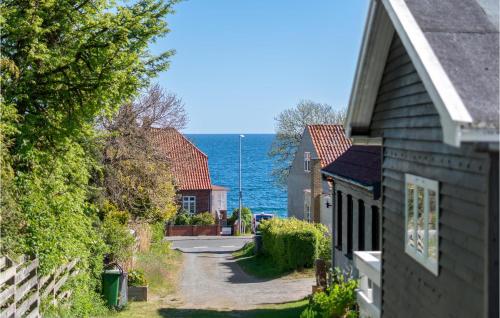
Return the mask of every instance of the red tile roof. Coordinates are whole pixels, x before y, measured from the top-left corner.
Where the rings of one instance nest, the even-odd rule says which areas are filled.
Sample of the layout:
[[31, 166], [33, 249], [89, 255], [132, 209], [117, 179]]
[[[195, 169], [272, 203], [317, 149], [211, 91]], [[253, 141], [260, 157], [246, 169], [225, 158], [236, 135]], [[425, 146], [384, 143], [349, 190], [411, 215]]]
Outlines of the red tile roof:
[[173, 128], [152, 128], [151, 137], [154, 144], [162, 154], [169, 158], [173, 174], [179, 190], [207, 190], [212, 188], [208, 164], [208, 157], [183, 135]]
[[313, 144], [321, 162], [321, 167], [323, 168], [343, 154], [351, 145], [351, 141], [345, 136], [343, 125], [325, 125], [308, 125], [307, 128], [312, 139]]

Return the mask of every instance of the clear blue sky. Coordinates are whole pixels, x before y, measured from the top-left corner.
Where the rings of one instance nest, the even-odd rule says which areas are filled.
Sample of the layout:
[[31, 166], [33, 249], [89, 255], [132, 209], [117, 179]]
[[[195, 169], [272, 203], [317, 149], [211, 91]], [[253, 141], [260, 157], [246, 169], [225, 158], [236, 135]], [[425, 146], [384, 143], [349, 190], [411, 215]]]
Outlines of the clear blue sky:
[[177, 53], [171, 60], [171, 67], [156, 80], [165, 88], [179, 95], [184, 100], [190, 120], [185, 133], [274, 133], [274, 117], [283, 110], [294, 107], [302, 98], [329, 104], [335, 107], [347, 107], [368, 7], [368, 0], [323, 0], [307, 1], [285, 0], [189, 0], [176, 5], [176, 14], [167, 18], [172, 32], [154, 45], [154, 51], [160, 50], [175, 49]]

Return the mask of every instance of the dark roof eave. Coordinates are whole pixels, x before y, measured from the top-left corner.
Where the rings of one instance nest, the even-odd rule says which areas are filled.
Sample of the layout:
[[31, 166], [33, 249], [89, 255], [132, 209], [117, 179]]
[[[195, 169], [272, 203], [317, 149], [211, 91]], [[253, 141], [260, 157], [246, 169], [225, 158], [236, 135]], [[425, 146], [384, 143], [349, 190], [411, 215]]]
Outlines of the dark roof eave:
[[343, 176], [336, 174], [323, 170], [321, 170], [322, 174], [332, 177], [332, 178], [336, 178], [342, 181], [346, 182], [351, 183], [367, 190], [371, 192], [375, 191], [374, 190], [374, 185], [372, 184], [367, 184], [357, 180]]

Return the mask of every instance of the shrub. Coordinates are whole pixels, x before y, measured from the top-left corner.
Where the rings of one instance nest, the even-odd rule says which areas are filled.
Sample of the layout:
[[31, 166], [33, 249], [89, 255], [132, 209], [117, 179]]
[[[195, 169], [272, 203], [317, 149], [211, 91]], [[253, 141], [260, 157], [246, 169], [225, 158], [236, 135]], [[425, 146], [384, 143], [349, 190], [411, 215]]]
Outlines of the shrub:
[[263, 241], [263, 253], [271, 257], [278, 267], [282, 270], [292, 270], [313, 267], [314, 261], [323, 254], [330, 254], [324, 251], [329, 249], [329, 242], [328, 231], [323, 225], [317, 224], [313, 224], [293, 218], [286, 219], [272, 218], [274, 219], [262, 222], [260, 228]]
[[128, 285], [133, 286], [145, 286], [147, 285], [147, 281], [142, 270], [136, 269], [134, 269], [128, 273]]
[[177, 225], [190, 225], [191, 223], [191, 218], [189, 214], [184, 212], [182, 212], [177, 214], [174, 220], [174, 224]]
[[338, 284], [331, 285], [325, 292], [319, 292], [313, 295], [311, 298], [308, 306], [300, 316], [302, 318], [332, 318], [348, 317], [353, 318], [358, 317], [358, 314], [356, 300], [356, 295], [357, 281], [352, 279], [345, 281], [342, 279], [336, 283]]
[[103, 237], [107, 247], [108, 252], [111, 256], [110, 260], [120, 262], [126, 262], [132, 256], [133, 250], [133, 246], [135, 242], [135, 237], [131, 233], [128, 227], [121, 223], [121, 217], [116, 218], [114, 214], [110, 214], [105, 216], [102, 226]]
[[[243, 223], [244, 225], [245, 223], [245, 228], [246, 232], [250, 232], [251, 230], [252, 219], [253, 215], [251, 210], [247, 207], [243, 207], [242, 209], [241, 216]], [[228, 220], [228, 225], [232, 225], [238, 220], [239, 212], [239, 208], [234, 208], [231, 216]]]
[[165, 235], [165, 223], [161, 221], [159, 222], [158, 222], [151, 224], [151, 230], [152, 234], [151, 241], [153, 243], [161, 242], [163, 239]]
[[213, 215], [209, 212], [204, 212], [195, 215], [191, 217], [191, 221], [190, 224], [195, 225], [211, 225], [215, 224], [215, 219]]

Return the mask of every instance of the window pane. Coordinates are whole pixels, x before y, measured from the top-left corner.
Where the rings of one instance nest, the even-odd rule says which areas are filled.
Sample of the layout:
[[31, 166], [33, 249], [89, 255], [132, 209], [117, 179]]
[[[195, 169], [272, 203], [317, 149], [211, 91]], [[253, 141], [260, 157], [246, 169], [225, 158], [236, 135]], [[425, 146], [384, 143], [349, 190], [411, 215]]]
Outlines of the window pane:
[[424, 213], [424, 188], [420, 187], [417, 187], [417, 252], [421, 254], [423, 253], [424, 247], [425, 226]]
[[429, 206], [428, 227], [429, 225], [428, 242], [428, 256], [431, 261], [437, 262], [438, 237], [437, 229], [438, 225], [437, 214], [437, 195], [435, 191], [429, 190], [428, 189]]
[[414, 194], [415, 188], [413, 184], [408, 183], [407, 186], [407, 200], [406, 204], [407, 214], [407, 222], [406, 226], [407, 234], [407, 243], [409, 247], [414, 248], [415, 246], [415, 236], [414, 213]]

